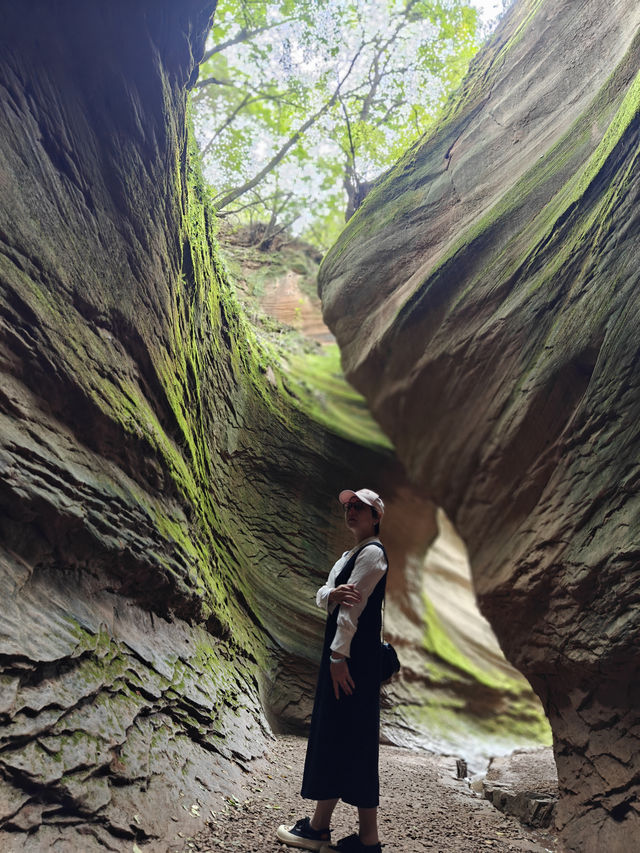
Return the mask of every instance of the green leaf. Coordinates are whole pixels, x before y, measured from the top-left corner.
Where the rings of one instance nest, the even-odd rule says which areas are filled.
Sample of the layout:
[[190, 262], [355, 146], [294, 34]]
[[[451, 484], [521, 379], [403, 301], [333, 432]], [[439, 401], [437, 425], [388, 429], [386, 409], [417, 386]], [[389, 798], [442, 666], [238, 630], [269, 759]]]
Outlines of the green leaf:
[[282, 0], [220, 0], [208, 45], [208, 57], [200, 68], [200, 82], [193, 95], [196, 134], [204, 156], [204, 170], [217, 200], [228, 199], [220, 212], [241, 224], [258, 218], [275, 223], [293, 222], [296, 233], [317, 234], [324, 242], [342, 227], [347, 200], [346, 187], [371, 181], [395, 162], [431, 126], [449, 95], [458, 85], [480, 41], [481, 25], [476, 8], [462, 0]]

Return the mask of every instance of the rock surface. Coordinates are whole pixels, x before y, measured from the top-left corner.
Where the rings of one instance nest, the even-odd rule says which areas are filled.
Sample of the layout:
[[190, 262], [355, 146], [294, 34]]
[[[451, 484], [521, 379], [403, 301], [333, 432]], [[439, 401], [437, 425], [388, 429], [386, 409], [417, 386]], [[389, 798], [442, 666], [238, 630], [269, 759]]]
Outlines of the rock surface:
[[[209, 796], [232, 796], [271, 740], [270, 726], [301, 728], [307, 718], [323, 619], [311, 602], [332, 558], [348, 544], [335, 496], [341, 487], [367, 484], [385, 493], [389, 534], [384, 537], [395, 568], [389, 599], [413, 624], [415, 648], [423, 646], [422, 560], [436, 532], [434, 507], [421, 489], [411, 486], [389, 449], [322, 425], [302, 408], [295, 384], [248, 326], [214, 251], [213, 223], [186, 132], [186, 101], [215, 3], [202, 0], [30, 5], [28, 22], [22, 6], [6, 0], [0, 6], [0, 583], [5, 604], [0, 613], [0, 849], [11, 851], [165, 849], [165, 838], [203, 823], [202, 803]], [[511, 691], [452, 665], [435, 674], [436, 654], [420, 651], [409, 675], [390, 692], [387, 733], [415, 731], [414, 721], [397, 717], [398, 702], [416, 706], [436, 683], [450, 715], [464, 720], [481, 707], [485, 721], [499, 712], [513, 722], [532, 710], [510, 707]]]
[[278, 678], [308, 667], [323, 624], [310, 603], [328, 560], [342, 545], [341, 513], [334, 497], [346, 482], [384, 483], [392, 504], [400, 489], [410, 490], [392, 454], [358, 446], [316, 425], [301, 413], [251, 334], [211, 251], [212, 218], [202, 204], [186, 133], [186, 98], [213, 11], [214, 2], [31, 3], [28, 21], [20, 4], [0, 3], [0, 480], [1, 654], [0, 849], [22, 851], [132, 849], [132, 843], [163, 851], [167, 827], [186, 828], [204, 819], [196, 807], [203, 791], [232, 792], [272, 736], [266, 719], [277, 712]]
[[[529, 698], [529, 685], [506, 660], [487, 622], [478, 611], [465, 547], [443, 512], [439, 510], [423, 516], [422, 524], [427, 531], [432, 524], [436, 534], [423, 560], [416, 551], [408, 552], [403, 571], [390, 571], [385, 612], [385, 633], [400, 654], [402, 678], [393, 680], [384, 690], [383, 737], [390, 743], [447, 754], [460, 753], [473, 773], [485, 768], [490, 757], [508, 753], [518, 746], [551, 742], [548, 727]], [[402, 514], [394, 512], [385, 528], [385, 540], [390, 533], [407, 541], [420, 529], [419, 515], [407, 500]]]
[[541, 748], [534, 750], [517, 750], [509, 755], [492, 759], [482, 785], [484, 795], [492, 804], [505, 813], [517, 817], [521, 823], [535, 827], [548, 827], [554, 825], [555, 812], [558, 796], [557, 775], [554, 757], [551, 748]]
[[526, 675], [543, 702], [553, 728], [561, 798], [557, 818], [565, 849], [582, 853], [628, 853], [640, 838], [640, 791], [637, 772], [640, 744], [638, 656], [640, 622], [637, 576], [640, 521], [638, 335], [638, 283], [640, 91], [640, 7], [634, 0], [524, 1], [515, 3], [492, 39], [473, 64], [466, 82], [431, 136], [413, 148], [373, 189], [321, 266], [320, 282], [326, 319], [344, 353], [346, 373], [363, 392], [413, 478], [446, 510], [468, 547], [479, 601], [510, 661]]
[[241, 228], [235, 231], [222, 225], [219, 232], [220, 250], [230, 269], [241, 301], [250, 318], [257, 309], [285, 326], [298, 330], [304, 337], [322, 344], [333, 342], [333, 336], [323, 321], [321, 303], [317, 293], [317, 272], [322, 255], [317, 249], [303, 241], [281, 235], [278, 241], [273, 241], [267, 250], [260, 244], [260, 234], [256, 235], [248, 228]]
[[[0, 527], [1, 653], [0, 848], [10, 851], [121, 849], [163, 850], [168, 830], [188, 831], [204, 819], [199, 804], [205, 795], [234, 793], [241, 774], [258, 760], [271, 736], [269, 724], [303, 726], [308, 709], [322, 621], [311, 602], [330, 559], [345, 547], [341, 513], [334, 496], [345, 484], [383, 489], [391, 518], [406, 519], [387, 543], [395, 566], [423, 556], [433, 534], [429, 502], [409, 485], [390, 451], [351, 442], [306, 417], [275, 365], [256, 343], [210, 250], [213, 222], [201, 199], [185, 128], [186, 99], [214, 3], [52, 4], [32, 3], [28, 22], [19, 3], [0, 3]], [[408, 526], [411, 513], [427, 518], [426, 525]]]

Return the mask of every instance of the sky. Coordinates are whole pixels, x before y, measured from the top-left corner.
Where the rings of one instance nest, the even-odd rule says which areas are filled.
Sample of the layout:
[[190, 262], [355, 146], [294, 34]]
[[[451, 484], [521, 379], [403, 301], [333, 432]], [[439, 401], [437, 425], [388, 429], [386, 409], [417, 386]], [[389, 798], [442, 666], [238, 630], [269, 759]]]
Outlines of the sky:
[[487, 17], [491, 18], [496, 16], [502, 9], [502, 0], [475, 0], [475, 5], [479, 7]]
[[472, 0], [473, 4], [480, 11], [483, 21], [486, 23], [493, 20], [504, 10], [504, 6], [509, 4], [503, 4], [502, 0]]

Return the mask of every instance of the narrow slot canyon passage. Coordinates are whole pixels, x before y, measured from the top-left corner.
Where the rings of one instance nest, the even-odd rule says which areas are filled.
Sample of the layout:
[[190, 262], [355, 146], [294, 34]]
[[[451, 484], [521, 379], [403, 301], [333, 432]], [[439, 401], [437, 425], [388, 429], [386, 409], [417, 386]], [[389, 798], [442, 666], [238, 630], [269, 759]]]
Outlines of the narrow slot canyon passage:
[[[634, 853], [640, 837], [639, 603], [637, 589], [640, 520], [639, 239], [640, 229], [640, 5], [634, 0], [468, 2], [152, 0], [108, 3], [0, 0], [0, 812], [0, 850], [7, 853], [184, 853], [194, 850], [284, 851], [275, 830], [304, 816], [300, 785], [318, 672], [328, 660], [322, 637], [330, 615], [314, 603], [333, 563], [353, 542], [338, 495], [344, 489], [374, 489], [386, 502], [380, 533], [389, 557], [384, 631], [399, 653], [402, 671], [381, 689], [379, 829], [386, 850], [401, 853]], [[357, 829], [355, 809], [342, 803], [335, 814], [334, 840]]]

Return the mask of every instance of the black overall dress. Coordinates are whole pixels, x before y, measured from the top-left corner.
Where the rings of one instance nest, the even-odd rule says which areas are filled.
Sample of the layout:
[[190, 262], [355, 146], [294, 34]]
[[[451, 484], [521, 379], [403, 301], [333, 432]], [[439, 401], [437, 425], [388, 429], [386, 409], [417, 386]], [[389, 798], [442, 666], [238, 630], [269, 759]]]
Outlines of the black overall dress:
[[[347, 696], [340, 689], [340, 699], [336, 701], [330, 674], [330, 646], [336, 633], [339, 605], [327, 617], [323, 650], [308, 743], [301, 791], [302, 797], [317, 800], [339, 798], [349, 804], [364, 808], [376, 807], [379, 803], [378, 756], [379, 752], [380, 684], [379, 669], [381, 621], [381, 609], [385, 591], [387, 571], [373, 589], [359, 618], [356, 632], [352, 639], [348, 664], [355, 688], [351, 696]], [[372, 542], [355, 552], [347, 562], [336, 579], [335, 587], [348, 582], [358, 555], [365, 547], [380, 547], [387, 558], [385, 550], [380, 542]]]

